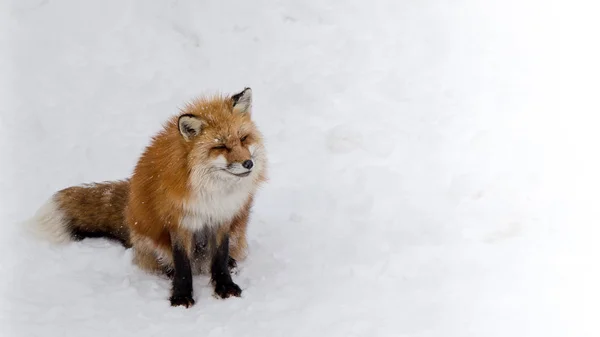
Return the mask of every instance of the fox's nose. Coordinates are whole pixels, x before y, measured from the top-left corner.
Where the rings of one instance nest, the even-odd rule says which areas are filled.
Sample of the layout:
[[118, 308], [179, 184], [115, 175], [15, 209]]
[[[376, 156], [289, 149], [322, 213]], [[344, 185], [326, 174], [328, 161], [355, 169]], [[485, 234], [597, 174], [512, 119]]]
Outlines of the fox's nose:
[[242, 164], [243, 167], [249, 170], [253, 167], [253, 161], [251, 160], [245, 160]]

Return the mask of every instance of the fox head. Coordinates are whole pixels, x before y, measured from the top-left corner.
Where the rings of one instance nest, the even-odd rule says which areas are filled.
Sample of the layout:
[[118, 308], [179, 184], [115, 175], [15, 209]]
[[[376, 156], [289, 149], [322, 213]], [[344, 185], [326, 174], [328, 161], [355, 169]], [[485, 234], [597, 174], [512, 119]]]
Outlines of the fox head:
[[179, 133], [184, 146], [188, 147], [188, 157], [192, 178], [198, 184], [216, 183], [218, 182], [231, 184], [252, 182], [257, 183], [262, 179], [266, 163], [266, 156], [262, 136], [251, 118], [252, 111], [252, 92], [251, 88], [246, 88], [241, 92], [227, 97], [219, 96], [198, 99], [189, 104], [178, 118], [177, 124]]

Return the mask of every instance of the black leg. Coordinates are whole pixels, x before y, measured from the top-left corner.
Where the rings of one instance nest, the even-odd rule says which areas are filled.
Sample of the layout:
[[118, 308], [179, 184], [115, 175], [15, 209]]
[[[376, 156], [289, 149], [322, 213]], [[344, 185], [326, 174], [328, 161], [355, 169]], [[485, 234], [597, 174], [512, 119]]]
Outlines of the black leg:
[[215, 293], [222, 298], [227, 298], [231, 296], [240, 297], [242, 292], [238, 285], [233, 282], [231, 276], [229, 269], [229, 237], [225, 236], [217, 249], [217, 251], [213, 259], [211, 270], [212, 281], [215, 287]]
[[230, 274], [235, 275], [237, 275], [239, 271], [238, 272], [237, 265], [237, 260], [230, 256], [228, 259], [228, 267]]
[[234, 258], [230, 256], [228, 259], [228, 266], [230, 270], [230, 271], [236, 268], [237, 266], [237, 262]]
[[172, 306], [184, 306], [187, 308], [191, 307], [195, 302], [193, 298], [193, 291], [192, 274], [190, 261], [183, 247], [177, 243], [173, 243], [173, 248], [174, 270], [172, 284], [172, 294], [170, 301]]
[[164, 269], [164, 271], [163, 271], [167, 278], [168, 278], [172, 280], [174, 277], [174, 270], [172, 269]]

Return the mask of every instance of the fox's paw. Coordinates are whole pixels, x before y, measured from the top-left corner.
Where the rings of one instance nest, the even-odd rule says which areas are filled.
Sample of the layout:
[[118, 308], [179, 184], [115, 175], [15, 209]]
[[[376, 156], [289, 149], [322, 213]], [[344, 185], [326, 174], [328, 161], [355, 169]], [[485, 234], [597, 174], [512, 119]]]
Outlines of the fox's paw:
[[232, 282], [228, 283], [226, 283], [216, 284], [215, 289], [215, 294], [221, 298], [224, 299], [232, 296], [239, 297], [241, 296], [242, 291], [239, 286]]
[[187, 308], [193, 307], [192, 306], [196, 303], [191, 295], [172, 295], [170, 298], [170, 302], [172, 307], [180, 306], [184, 306]]

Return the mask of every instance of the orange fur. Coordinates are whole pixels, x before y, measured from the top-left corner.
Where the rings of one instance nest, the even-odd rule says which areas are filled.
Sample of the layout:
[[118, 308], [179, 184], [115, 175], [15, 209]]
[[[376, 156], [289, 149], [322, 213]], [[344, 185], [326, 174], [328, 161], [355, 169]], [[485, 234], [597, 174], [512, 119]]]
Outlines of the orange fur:
[[[179, 114], [169, 119], [162, 129], [152, 140], [139, 159], [131, 178], [127, 180], [67, 188], [56, 193], [44, 208], [40, 209], [36, 218], [43, 231], [50, 232], [63, 228], [65, 234], [77, 239], [85, 237], [106, 236], [118, 239], [127, 247], [133, 246], [134, 252], [134, 262], [143, 269], [153, 272], [163, 272], [173, 268], [172, 243], [179, 243], [190, 257], [194, 253], [198, 232], [210, 227], [208, 234], [215, 237], [217, 246], [226, 233], [230, 236], [230, 256], [237, 260], [243, 260], [247, 253], [246, 229], [255, 191], [266, 178], [266, 157], [262, 143], [262, 136], [252, 121], [250, 111], [238, 111], [234, 106], [234, 98], [216, 95], [211, 97], [199, 98], [186, 105]], [[256, 164], [250, 175], [238, 178], [225, 171], [232, 164], [238, 165], [252, 158]], [[200, 133], [186, 137], [180, 129], [180, 117], [184, 115], [199, 122], [201, 126]], [[195, 266], [195, 271], [206, 271], [206, 262], [201, 266]], [[50, 221], [58, 221], [59, 225], [52, 225]]]
[[[250, 158], [249, 147], [254, 144], [262, 144], [262, 137], [252, 122], [249, 114], [233, 114], [231, 107], [231, 101], [227, 98], [217, 96], [206, 99], [197, 99], [183, 109], [181, 114], [170, 119], [163, 130], [155, 136], [140, 158], [131, 179], [130, 195], [125, 214], [127, 223], [131, 231], [133, 245], [141, 251], [156, 250], [155, 256], [163, 256], [167, 265], [171, 262], [171, 240], [177, 239], [186, 246], [186, 250], [191, 251], [193, 232], [182, 226], [181, 220], [185, 215], [185, 205], [196, 203], [191, 186], [190, 176], [193, 172], [193, 168], [222, 155], [228, 163], [240, 162]], [[253, 194], [249, 194], [246, 201], [227, 223], [217, 224], [221, 230], [231, 231], [232, 241], [231, 256], [237, 259], [243, 259], [247, 253], [246, 228]], [[194, 115], [203, 121], [203, 131], [192, 141], [186, 141], [180, 134], [177, 123], [179, 115]], [[256, 186], [266, 179], [262, 171], [258, 176], [252, 178]], [[228, 148], [214, 149], [215, 145], [223, 144]], [[246, 135], [244, 142], [239, 140]]]

